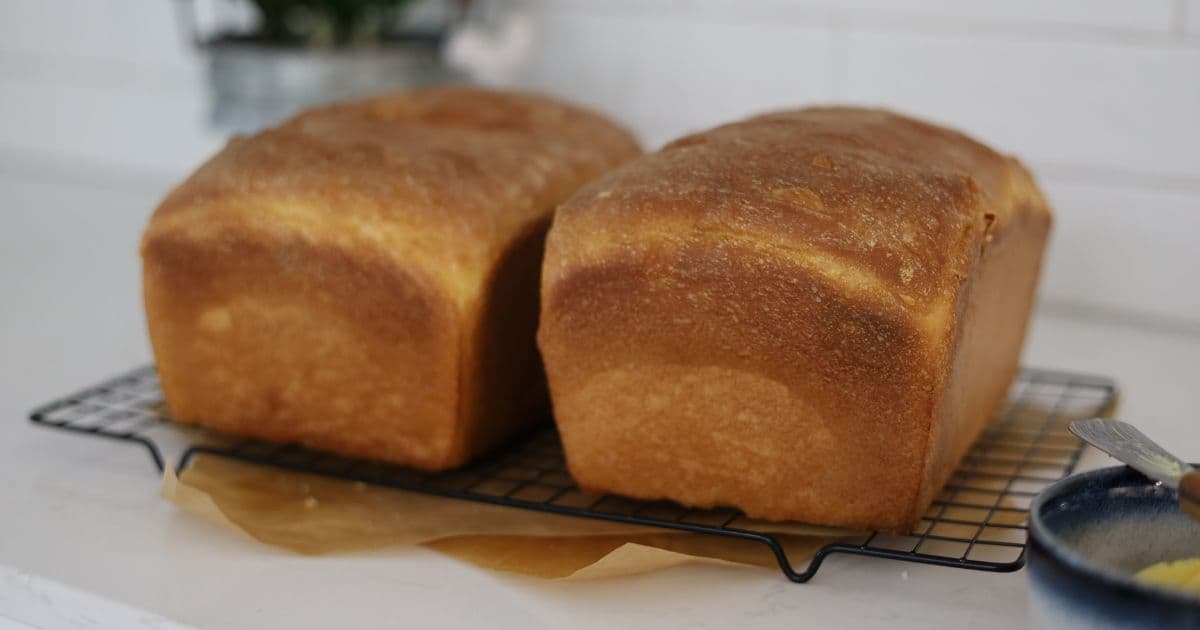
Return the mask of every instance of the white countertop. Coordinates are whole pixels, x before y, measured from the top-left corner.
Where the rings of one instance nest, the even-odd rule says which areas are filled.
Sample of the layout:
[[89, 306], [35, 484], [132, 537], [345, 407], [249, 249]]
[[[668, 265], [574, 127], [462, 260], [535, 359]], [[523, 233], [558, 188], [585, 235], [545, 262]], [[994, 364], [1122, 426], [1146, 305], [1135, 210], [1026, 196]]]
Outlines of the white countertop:
[[[172, 622], [205, 627], [239, 628], [403, 625], [422, 628], [476, 624], [489, 627], [729, 627], [924, 628], [935, 622], [945, 627], [1008, 628], [1027, 625], [1025, 574], [993, 574], [833, 555], [810, 584], [792, 585], [777, 571], [731, 567], [687, 566], [638, 577], [571, 583], [546, 582], [484, 571], [420, 548], [322, 558], [303, 557], [248, 541], [182, 513], [158, 498], [159, 481], [147, 457], [133, 446], [81, 438], [33, 427], [24, 418], [33, 406], [150, 360], [142, 330], [135, 251], [138, 231], [163, 186], [152, 182], [104, 181], [67, 186], [51, 176], [0, 165], [0, 305], [0, 628], [8, 621], [37, 627], [170, 626]], [[1200, 355], [1200, 335], [1086, 321], [1042, 312], [1036, 319], [1025, 360], [1028, 365], [1071, 369], [1116, 377], [1124, 392], [1121, 414], [1186, 458], [1200, 459], [1200, 437], [1190, 416], [1200, 403], [1200, 386], [1194, 375]], [[1091, 453], [1084, 465], [1105, 464], [1105, 457]]]

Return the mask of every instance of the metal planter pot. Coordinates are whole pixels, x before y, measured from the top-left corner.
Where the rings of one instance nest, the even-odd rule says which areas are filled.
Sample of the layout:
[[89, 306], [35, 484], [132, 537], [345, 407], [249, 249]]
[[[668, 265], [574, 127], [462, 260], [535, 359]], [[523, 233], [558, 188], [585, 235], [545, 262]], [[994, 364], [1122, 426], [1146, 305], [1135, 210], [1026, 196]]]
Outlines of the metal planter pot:
[[207, 43], [203, 48], [208, 57], [212, 123], [221, 130], [239, 133], [253, 132], [277, 123], [301, 109], [334, 101], [355, 98], [396, 89], [440, 83], [462, 82], [466, 77], [441, 62], [439, 37], [389, 43], [370, 49], [341, 50], [337, 49], [322, 50], [268, 45], [235, 40], [218, 40]]

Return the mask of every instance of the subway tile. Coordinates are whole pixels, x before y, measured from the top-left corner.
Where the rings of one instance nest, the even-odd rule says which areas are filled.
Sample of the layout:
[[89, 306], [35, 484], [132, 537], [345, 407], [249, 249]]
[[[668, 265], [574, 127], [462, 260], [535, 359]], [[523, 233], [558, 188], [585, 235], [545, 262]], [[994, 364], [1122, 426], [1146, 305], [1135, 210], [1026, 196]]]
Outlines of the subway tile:
[[1190, 36], [1200, 36], [1200, 0], [1177, 0], [1181, 3], [1182, 11], [1182, 22], [1180, 25], [1183, 32]]
[[835, 74], [834, 96], [843, 100], [884, 105], [958, 127], [1005, 150], [1036, 161], [1076, 164], [1200, 179], [1200, 125], [1195, 124], [1200, 101], [1200, 49], [1180, 46], [1129, 46], [1120, 44], [998, 41], [962, 35], [901, 34], [871, 30], [853, 30], [843, 42], [844, 70]]
[[1186, 289], [1195, 285], [1194, 275], [1200, 268], [1200, 249], [1196, 248], [1194, 238], [1200, 229], [1200, 191], [1162, 191], [1060, 181], [1048, 179], [1042, 182], [1056, 214], [1049, 255], [1045, 263], [1041, 293], [1044, 298], [1098, 307], [1146, 313], [1200, 324], [1200, 293]]
[[602, 2], [591, 0], [527, 0], [510, 4], [538, 12], [575, 13], [598, 15], [672, 15], [692, 17], [697, 15], [732, 16], [748, 19], [789, 15], [797, 19], [829, 17], [875, 22], [895, 19], [944, 21], [951, 20], [992, 21], [1018, 27], [1024, 25], [1086, 27], [1166, 33], [1171, 29], [1174, 0], [1147, 0], [1136, 2], [1125, 0], [1009, 0], [1005, 2], [946, 0], [609, 0]]
[[0, 5], [0, 52], [74, 58], [150, 66], [178, 67], [189, 63], [188, 46], [178, 28], [173, 14], [175, 2], [164, 0], [5, 0]]
[[155, 86], [117, 78], [107, 85], [74, 81], [45, 81], [0, 74], [0, 125], [0, 148], [7, 152], [28, 153], [41, 157], [94, 162], [112, 167], [126, 167], [145, 172], [183, 175], [221, 146], [222, 138], [207, 127], [207, 99], [199, 81], [190, 90], [164, 91]]
[[525, 85], [564, 95], [611, 113], [633, 125], [650, 147], [694, 129], [707, 127], [766, 110], [790, 106], [826, 98], [828, 36], [824, 30], [787, 25], [749, 25], [652, 18], [633, 20], [603, 16], [545, 15], [539, 20], [535, 50], [522, 80]]
[[976, 20], [991, 20], [1017, 23], [1087, 26], [1165, 32], [1170, 29], [1174, 0], [1146, 0], [1135, 2], [1124, 0], [1008, 0], [1001, 2], [949, 0], [903, 0], [896, 2], [885, 0], [848, 0], [844, 3], [833, 0], [813, 0], [813, 4], [828, 5], [859, 16], [886, 15], [909, 16], [919, 18], [962, 18]]
[[539, 15], [536, 21], [534, 36], [535, 42], [516, 81], [526, 87], [564, 96], [614, 115], [623, 113], [624, 96], [630, 93], [632, 78], [632, 65], [636, 63], [636, 47], [641, 43], [635, 40], [635, 34], [624, 33], [624, 23], [610, 18], [554, 15]]

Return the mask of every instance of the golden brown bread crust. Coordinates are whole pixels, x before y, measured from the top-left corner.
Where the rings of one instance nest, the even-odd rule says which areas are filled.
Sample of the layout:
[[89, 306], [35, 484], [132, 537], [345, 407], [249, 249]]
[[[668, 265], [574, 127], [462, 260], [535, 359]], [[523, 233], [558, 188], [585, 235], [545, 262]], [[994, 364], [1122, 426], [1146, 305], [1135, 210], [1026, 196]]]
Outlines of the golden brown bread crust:
[[693, 506], [732, 505], [755, 517], [853, 527], [901, 529], [913, 524], [981, 428], [1014, 374], [1050, 218], [1045, 202], [1021, 166], [958, 133], [874, 109], [819, 108], [765, 115], [684, 138], [615, 170], [584, 188], [559, 209], [546, 244], [539, 339], [570, 470], [583, 487], [645, 498], [668, 498]]
[[142, 238], [144, 292], [149, 329], [167, 402], [175, 418], [231, 432], [427, 468], [455, 466], [528, 423], [546, 403], [535, 336], [538, 277], [543, 239], [554, 206], [585, 182], [639, 152], [632, 136], [596, 114], [543, 97], [469, 88], [440, 88], [401, 93], [313, 110], [250, 138], [236, 139], [163, 200]]

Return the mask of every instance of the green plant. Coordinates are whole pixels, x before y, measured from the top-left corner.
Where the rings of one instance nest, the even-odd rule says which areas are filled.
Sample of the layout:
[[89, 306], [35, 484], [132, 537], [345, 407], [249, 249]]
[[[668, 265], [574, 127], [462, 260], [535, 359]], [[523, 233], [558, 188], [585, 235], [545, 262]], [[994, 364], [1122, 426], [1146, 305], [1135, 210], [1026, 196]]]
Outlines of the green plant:
[[261, 14], [258, 38], [271, 43], [301, 44], [316, 47], [341, 47], [371, 45], [387, 38], [401, 18], [402, 12], [412, 0], [251, 0]]

